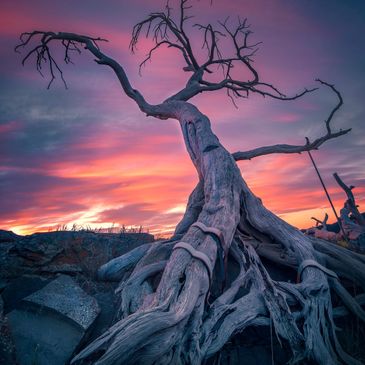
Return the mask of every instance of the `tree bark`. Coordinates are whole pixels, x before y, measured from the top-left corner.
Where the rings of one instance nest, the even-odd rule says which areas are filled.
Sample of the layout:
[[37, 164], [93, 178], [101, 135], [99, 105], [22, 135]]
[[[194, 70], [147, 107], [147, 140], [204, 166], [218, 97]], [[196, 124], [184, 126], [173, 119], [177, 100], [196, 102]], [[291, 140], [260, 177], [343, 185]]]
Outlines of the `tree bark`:
[[346, 202], [350, 211], [356, 220], [357, 224], [361, 226], [365, 226], [365, 220], [363, 216], [362, 216], [357, 208], [356, 201], [355, 203], [355, 198], [352, 192], [353, 186], [348, 187], [342, 180], [337, 173], [334, 173], [333, 175], [336, 181], [342, 189], [343, 189], [347, 196], [347, 200]]
[[[186, 212], [171, 241], [152, 244], [144, 254], [140, 248], [113, 262], [122, 270], [111, 270], [109, 275], [106, 267], [101, 269], [104, 279], [115, 278], [116, 272], [124, 278], [118, 289], [121, 297], [120, 318], [105, 334], [90, 344], [73, 359], [72, 363], [115, 364], [199, 364], [220, 350], [231, 336], [249, 326], [266, 325], [272, 322], [277, 336], [287, 341], [293, 353], [293, 361], [309, 360], [321, 364], [336, 363], [341, 360], [352, 364], [360, 363], [343, 352], [337, 340], [333, 321], [328, 270], [324, 268], [328, 254], [319, 254], [314, 247], [311, 239], [270, 212], [250, 190], [244, 181], [233, 157], [221, 144], [212, 131], [209, 119], [194, 106], [186, 102], [171, 101], [162, 107], [171, 116], [179, 120], [186, 147], [199, 176], [199, 183], [190, 196]], [[274, 261], [284, 262], [277, 253], [278, 245], [288, 258], [287, 264], [300, 269], [301, 277], [299, 283], [274, 282], [261, 262], [258, 253]], [[216, 283], [222, 280], [219, 262], [226, 261], [228, 252], [239, 265], [240, 271], [237, 277], [224, 288]], [[336, 291], [341, 292], [346, 307], [359, 308], [336, 278], [331, 276]], [[241, 287], [247, 287], [246, 294], [236, 297]], [[339, 254], [330, 250], [331, 260], [339, 259]], [[266, 245], [266, 249], [259, 251], [255, 242]], [[133, 271], [129, 269], [134, 258], [136, 263]], [[357, 260], [361, 271], [364, 267], [364, 262]]]
[[[350, 129], [332, 132], [330, 123], [343, 101], [339, 92], [331, 85], [318, 79], [321, 84], [331, 88], [338, 96], [338, 102], [325, 121], [326, 134], [301, 146], [283, 144], [263, 147], [231, 155], [221, 144], [211, 129], [209, 119], [187, 101], [199, 93], [225, 89], [230, 97], [247, 97], [251, 92], [281, 100], [296, 99], [316, 89], [307, 90], [288, 98], [272, 85], [261, 81], [251, 59], [257, 45], [246, 42], [250, 32], [245, 20], [239, 19], [235, 30], [231, 30], [227, 22], [219, 23], [222, 30], [215, 30], [210, 24], [206, 26], [198, 25], [204, 34], [204, 43], [209, 55], [203, 63], [199, 63], [184, 27], [189, 7], [186, 0], [180, 0], [180, 20], [175, 22], [167, 5], [166, 12], [155, 12], [134, 27], [131, 44], [133, 50], [144, 27], [151, 31], [155, 44], [149, 53], [146, 60], [162, 45], [175, 48], [182, 54], [186, 63], [185, 71], [193, 73], [184, 88], [161, 104], [151, 105], [138, 90], [133, 88], [122, 65], [102, 52], [98, 44], [102, 39], [72, 33], [35, 31], [21, 34], [17, 51], [37, 39], [39, 43], [23, 58], [23, 63], [33, 55], [39, 72], [44, 63], [49, 67], [52, 83], [57, 72], [63, 78], [62, 71], [51, 54], [49, 46], [50, 42], [60, 42], [64, 50], [64, 62], [70, 62], [70, 50], [80, 51], [83, 47], [94, 56], [97, 63], [108, 66], [115, 74], [125, 94], [135, 101], [141, 111], [147, 115], [163, 120], [171, 118], [179, 121], [187, 151], [197, 171], [199, 182], [190, 197], [185, 214], [171, 239], [146, 245], [108, 263], [99, 269], [99, 277], [104, 280], [120, 281], [117, 291], [120, 301], [115, 323], [111, 328], [76, 355], [72, 363], [107, 365], [119, 364], [200, 364], [218, 352], [231, 337], [250, 326], [272, 326], [278, 338], [286, 341], [292, 352], [292, 363], [304, 361], [317, 364], [360, 363], [345, 353], [337, 339], [332, 310], [331, 289], [348, 309], [364, 321], [365, 316], [361, 308], [340, 282], [342, 277], [365, 290], [365, 259], [359, 255], [303, 234], [266, 209], [260, 200], [250, 190], [241, 175], [235, 160], [248, 159], [271, 153], [298, 153], [315, 149], [328, 140], [348, 133]], [[296, 269], [298, 273], [297, 282], [273, 281], [259, 257]], [[219, 50], [217, 39], [223, 34], [232, 42], [233, 54], [224, 58]], [[230, 72], [236, 61], [252, 75], [250, 80], [235, 80]], [[219, 64], [224, 71], [224, 79], [218, 82], [211, 82], [204, 79], [205, 74]], [[234, 267], [238, 267], [238, 274], [232, 278], [227, 274]]]

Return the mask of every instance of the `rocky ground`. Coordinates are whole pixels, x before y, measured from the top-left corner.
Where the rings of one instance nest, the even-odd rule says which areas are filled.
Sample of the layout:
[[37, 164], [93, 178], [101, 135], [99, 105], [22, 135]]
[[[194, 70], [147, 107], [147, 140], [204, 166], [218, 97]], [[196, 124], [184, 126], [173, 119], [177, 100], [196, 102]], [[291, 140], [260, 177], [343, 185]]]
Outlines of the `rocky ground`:
[[116, 306], [114, 292], [116, 284], [98, 281], [96, 273], [98, 268], [113, 258], [119, 256], [144, 243], [154, 241], [153, 236], [145, 233], [136, 233], [114, 234], [86, 232], [59, 232], [41, 233], [23, 237], [7, 231], [0, 231], [0, 364], [41, 365], [60, 365], [67, 364], [74, 353], [87, 342], [97, 337], [109, 327], [113, 319]]
[[[110, 327], [113, 322], [118, 300], [114, 292], [118, 282], [105, 282], [98, 279], [97, 272], [100, 266], [140, 245], [154, 240], [153, 236], [145, 233], [132, 233], [118, 234], [65, 231], [35, 234], [28, 236], [19, 236], [11, 232], [0, 230], [0, 364], [13, 365], [66, 365], [75, 353]], [[290, 356], [284, 343], [279, 343], [274, 333], [267, 327], [248, 330], [236, 336], [224, 347], [219, 356], [208, 361], [207, 364], [217, 363], [231, 365], [241, 364], [243, 358], [248, 365], [284, 364], [289, 360]], [[340, 316], [339, 325], [344, 329], [342, 337], [349, 352], [355, 353], [362, 348], [360, 339], [365, 337], [364, 327], [349, 317], [343, 317], [348, 314], [344, 308], [338, 310]], [[295, 280], [296, 272], [264, 261], [274, 280]], [[358, 343], [350, 339], [359, 339]], [[234, 269], [230, 274], [235, 276]]]

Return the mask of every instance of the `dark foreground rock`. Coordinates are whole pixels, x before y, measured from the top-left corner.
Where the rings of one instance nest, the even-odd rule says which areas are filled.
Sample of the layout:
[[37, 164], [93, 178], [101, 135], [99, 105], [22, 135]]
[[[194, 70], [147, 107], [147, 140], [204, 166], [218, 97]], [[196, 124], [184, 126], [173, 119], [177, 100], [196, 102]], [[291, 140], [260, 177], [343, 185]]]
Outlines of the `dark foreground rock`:
[[7, 317], [5, 317], [4, 312], [4, 302], [0, 294], [0, 364], [13, 364], [16, 362], [15, 357], [15, 349], [11, 333], [9, 328], [8, 321]]
[[42, 365], [62, 365], [67, 363], [76, 349], [87, 335], [90, 328], [101, 311], [96, 300], [84, 292], [70, 276], [61, 275], [40, 290], [23, 299], [20, 306], [8, 314], [9, 323], [14, 341], [17, 361], [23, 365], [31, 365], [35, 364]]
[[[90, 232], [58, 232], [39, 234], [23, 237], [0, 230], [0, 365], [67, 365], [74, 354], [107, 330], [113, 322], [119, 299], [114, 292], [119, 282], [98, 281], [96, 272], [100, 266], [142, 244], [152, 242], [153, 236], [145, 234], [98, 234]], [[206, 365], [239, 365], [243, 363], [250, 365], [286, 364], [290, 358], [290, 353], [285, 344], [278, 341], [275, 333], [267, 327], [250, 328], [235, 336], [213, 357], [207, 360]], [[344, 329], [342, 336], [350, 338], [345, 346], [349, 354], [358, 351], [359, 345], [350, 341], [355, 336], [347, 336], [355, 329], [357, 333], [355, 338], [363, 339], [365, 335], [365, 330], [342, 307], [342, 322], [338, 322], [338, 326]], [[275, 280], [296, 280], [296, 270], [276, 265], [263, 258], [263, 264]], [[239, 267], [233, 263], [228, 278], [228, 283], [235, 279]], [[212, 298], [221, 291], [219, 285], [211, 290]], [[360, 353], [357, 358], [363, 358]]]

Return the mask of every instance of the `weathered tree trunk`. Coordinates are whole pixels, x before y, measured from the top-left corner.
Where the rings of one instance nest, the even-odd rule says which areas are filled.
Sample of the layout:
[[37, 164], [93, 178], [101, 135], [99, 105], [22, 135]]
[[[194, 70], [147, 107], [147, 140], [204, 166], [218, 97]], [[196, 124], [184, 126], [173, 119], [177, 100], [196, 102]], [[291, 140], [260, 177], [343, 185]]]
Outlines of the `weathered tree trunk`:
[[355, 219], [357, 224], [361, 226], [365, 226], [365, 220], [364, 218], [360, 213], [357, 207], [355, 200], [355, 198], [352, 192], [352, 189], [354, 189], [354, 186], [352, 186], [348, 187], [342, 180], [337, 173], [334, 173], [333, 175], [336, 181], [342, 189], [343, 189], [347, 196], [347, 200], [346, 203], [348, 207], [348, 208]]
[[[136, 102], [141, 112], [159, 119], [174, 119], [179, 121], [187, 150], [198, 174], [199, 182], [190, 196], [185, 214], [171, 239], [146, 245], [108, 263], [99, 270], [99, 276], [104, 280], [121, 281], [117, 290], [121, 298], [115, 325], [80, 352], [71, 362], [103, 365], [122, 364], [200, 364], [220, 350], [232, 336], [251, 326], [271, 326], [279, 338], [286, 341], [292, 352], [292, 362], [306, 361], [325, 365], [341, 363], [360, 364], [342, 350], [336, 336], [333, 313], [344, 313], [344, 307], [332, 311], [331, 289], [351, 313], [365, 321], [365, 314], [359, 303], [363, 301], [363, 297], [354, 299], [339, 282], [339, 275], [365, 291], [365, 261], [364, 257], [324, 241], [306, 236], [267, 210], [250, 190], [241, 175], [235, 161], [242, 160], [273, 153], [298, 153], [319, 148], [324, 142], [348, 133], [350, 129], [333, 131], [330, 125], [332, 118], [343, 103], [341, 95], [334, 86], [320, 80], [320, 84], [330, 88], [338, 96], [338, 102], [325, 121], [326, 133], [321, 137], [298, 146], [285, 144], [260, 147], [250, 151], [230, 153], [223, 147], [212, 131], [209, 119], [187, 101], [200, 93], [225, 89], [230, 97], [245, 97], [252, 93], [282, 100], [296, 99], [316, 89], [306, 90], [288, 98], [274, 86], [262, 81], [251, 60], [257, 45], [248, 43], [250, 31], [245, 20], [238, 19], [236, 29], [231, 29], [227, 19], [218, 30], [211, 25], [196, 25], [202, 32], [206, 56], [197, 57], [185, 29], [186, 21], [191, 17], [185, 14], [190, 7], [187, 0], [180, 0], [179, 17], [173, 20], [169, 5], [164, 12], [152, 13], [134, 27], [130, 46], [133, 51], [144, 28], [152, 35], [155, 45], [150, 51], [142, 66], [160, 46], [174, 47], [181, 54], [186, 64], [184, 71], [193, 73], [181, 90], [159, 105], [148, 104], [141, 92], [133, 88], [122, 65], [104, 53], [98, 45], [103, 39], [65, 32], [44, 32], [36, 31], [21, 34], [18, 50], [37, 40], [38, 44], [27, 53], [22, 62], [35, 55], [37, 69], [46, 64], [49, 68], [52, 83], [57, 72], [63, 78], [62, 71], [50, 52], [49, 43], [59, 42], [64, 49], [64, 62], [71, 62], [70, 51], [85, 49], [92, 54], [98, 64], [108, 66], [115, 74], [125, 94]], [[298, 282], [273, 280], [261, 261], [260, 255], [275, 263], [297, 269]], [[206, 73], [212, 73], [218, 66], [223, 69], [223, 79], [215, 82], [206, 79]], [[232, 70], [233, 66], [243, 67], [243, 75], [251, 75], [248, 80], [235, 79]], [[219, 48], [220, 37], [230, 41], [229, 56]], [[231, 267], [239, 267], [238, 275], [232, 278]]]
[[[247, 187], [232, 156], [221, 144], [211, 129], [209, 119], [194, 106], [185, 102], [170, 102], [166, 107], [180, 123], [186, 147], [199, 175], [199, 184], [191, 195], [185, 215], [171, 241], [152, 244], [143, 258], [135, 255], [135, 267], [129, 277], [126, 270], [119, 270], [119, 277], [125, 276], [119, 290], [121, 298], [121, 319], [102, 336], [93, 342], [74, 358], [73, 363], [118, 364], [199, 364], [221, 349], [233, 334], [251, 325], [267, 325], [272, 322], [277, 335], [288, 342], [293, 353], [293, 360], [309, 359], [320, 364], [337, 363], [337, 356], [350, 363], [358, 363], [343, 352], [337, 340], [332, 315], [330, 285], [333, 280], [335, 289], [344, 290], [338, 282], [336, 275], [318, 263], [325, 256], [316, 252], [310, 239], [268, 211]], [[280, 244], [292, 265], [299, 268], [300, 283], [276, 282], [272, 281], [255, 250], [257, 240], [269, 247]], [[222, 281], [221, 269], [227, 270], [227, 252], [240, 264], [240, 273], [223, 291], [210, 298], [211, 282]], [[247, 287], [247, 294], [237, 298], [240, 287]], [[104, 275], [113, 264], [102, 268]], [[291, 308], [300, 306], [300, 311], [294, 312]], [[162, 275], [157, 285], [156, 279], [162, 270]], [[351, 298], [345, 290], [342, 297]], [[270, 258], [275, 261], [279, 257], [274, 254]], [[129, 265], [134, 254], [128, 256]], [[120, 269], [124, 264], [120, 262], [116, 265]], [[269, 248], [266, 252], [275, 252]], [[359, 261], [360, 270], [363, 262]]]

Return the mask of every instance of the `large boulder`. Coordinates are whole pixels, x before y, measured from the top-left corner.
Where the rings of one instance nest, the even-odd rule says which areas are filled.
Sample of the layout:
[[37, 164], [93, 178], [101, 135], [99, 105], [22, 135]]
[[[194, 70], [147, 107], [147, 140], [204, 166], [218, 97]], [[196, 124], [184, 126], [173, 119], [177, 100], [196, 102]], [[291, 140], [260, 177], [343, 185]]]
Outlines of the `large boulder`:
[[97, 301], [83, 291], [75, 281], [69, 276], [61, 275], [41, 289], [22, 299], [18, 307], [8, 314], [9, 325], [15, 345], [17, 362], [22, 365], [64, 365], [68, 363], [73, 354], [87, 337], [100, 311]]
[[10, 280], [3, 284], [5, 284], [2, 292], [2, 296], [4, 301], [4, 313], [6, 314], [10, 312], [18, 306], [22, 300], [24, 298], [41, 289], [52, 281], [54, 279], [50, 278], [43, 277], [36, 275], [24, 275], [20, 277]]

